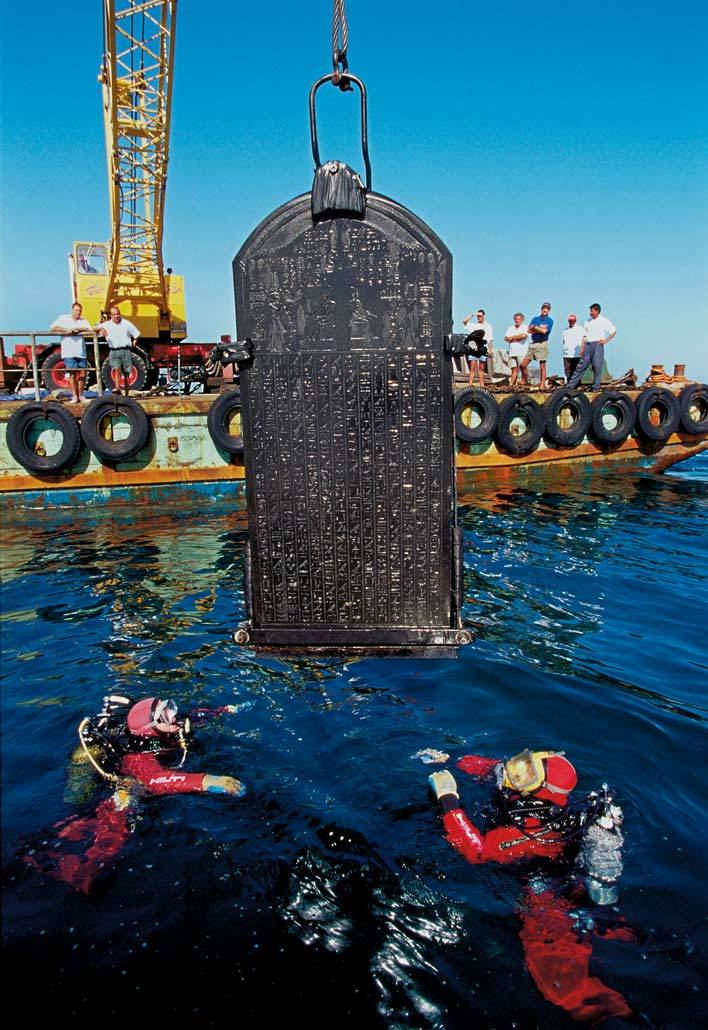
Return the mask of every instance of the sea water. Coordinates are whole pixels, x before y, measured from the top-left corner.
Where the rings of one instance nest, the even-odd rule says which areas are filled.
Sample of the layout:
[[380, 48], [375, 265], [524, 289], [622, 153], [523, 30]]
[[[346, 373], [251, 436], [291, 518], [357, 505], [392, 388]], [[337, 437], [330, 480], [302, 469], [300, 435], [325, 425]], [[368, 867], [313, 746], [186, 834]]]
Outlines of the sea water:
[[[16, 511], [4, 520], [2, 598], [3, 943], [7, 978], [31, 985], [23, 1003], [33, 1020], [73, 1015], [95, 1027], [165, 1017], [174, 1024], [259, 1026], [264, 1019], [300, 1019], [311, 1027], [559, 1027], [572, 1025], [568, 1016], [545, 1001], [524, 968], [517, 910], [523, 878], [516, 867], [471, 866], [445, 842], [419, 751], [432, 747], [455, 758], [468, 752], [507, 757], [525, 747], [564, 750], [580, 772], [580, 795], [607, 781], [624, 811], [624, 868], [618, 904], [608, 916], [632, 928], [637, 941], [596, 941], [591, 972], [625, 996], [643, 1026], [697, 1026], [706, 1013], [706, 792], [708, 761], [706, 693], [708, 460], [698, 458], [661, 477], [585, 474], [548, 487], [473, 487], [461, 501], [465, 540], [465, 621], [476, 629], [478, 639], [452, 660], [268, 658], [235, 646], [230, 633], [243, 616], [244, 520], [231, 503], [140, 502], [119, 510]], [[249, 787], [244, 800], [211, 795], [143, 799], [131, 838], [86, 897], [27, 868], [21, 856], [51, 836], [51, 826], [76, 811], [64, 799], [68, 763], [81, 717], [95, 713], [108, 692], [173, 697], [181, 707], [235, 705], [237, 710], [199, 728], [185, 768], [240, 777]], [[458, 772], [462, 805], [483, 826], [489, 791]], [[576, 917], [586, 932], [598, 913], [580, 900]], [[100, 785], [91, 805], [109, 794]]]

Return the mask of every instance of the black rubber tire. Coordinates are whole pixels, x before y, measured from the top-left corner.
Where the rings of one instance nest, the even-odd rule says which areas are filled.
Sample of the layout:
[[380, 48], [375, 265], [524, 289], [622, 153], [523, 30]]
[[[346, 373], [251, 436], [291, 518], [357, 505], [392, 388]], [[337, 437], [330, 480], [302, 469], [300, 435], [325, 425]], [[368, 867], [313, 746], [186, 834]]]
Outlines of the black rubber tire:
[[[58, 348], [48, 356], [41, 365], [40, 371], [43, 384], [46, 389], [51, 392], [58, 389], [72, 392], [67, 371], [65, 367], [64, 360], [61, 356], [61, 352]], [[84, 389], [90, 389], [94, 379], [94, 373], [87, 368], [83, 370], [86, 375], [84, 383]]]
[[[60, 349], [58, 348], [45, 357], [40, 367], [40, 375], [44, 388], [50, 392], [60, 389], [70, 390], [70, 387], [62, 358]], [[57, 372], [62, 373], [57, 377]]]
[[[635, 426], [637, 414], [635, 405], [631, 397], [619, 391], [605, 390], [594, 399], [591, 406], [592, 432], [595, 439], [598, 443], [605, 445], [616, 445], [622, 443], [630, 434]], [[609, 429], [604, 425], [603, 418], [606, 409], [611, 403], [621, 414], [621, 420], [615, 428]]]
[[[647, 440], [654, 442], [663, 442], [676, 432], [679, 426], [680, 416], [680, 407], [678, 397], [667, 389], [659, 388], [650, 388], [640, 394], [636, 401], [637, 424], [640, 431]], [[660, 424], [656, 427], [650, 420], [649, 413], [652, 408], [657, 408], [661, 414]]]
[[[490, 392], [478, 387], [469, 387], [456, 393], [454, 406], [455, 430], [457, 437], [461, 440], [467, 442], [479, 442], [492, 437], [495, 431], [498, 420], [498, 406], [496, 400]], [[480, 410], [481, 417], [480, 424], [475, 427], [468, 426], [462, 419], [463, 411], [468, 407], [474, 407]]]
[[[75, 461], [81, 449], [81, 437], [76, 419], [61, 405], [51, 402], [45, 403], [31, 402], [22, 406], [11, 415], [7, 427], [7, 446], [13, 456], [27, 471], [40, 474], [57, 473]], [[27, 442], [27, 433], [31, 425], [39, 419], [51, 421], [58, 425], [63, 435], [63, 442], [58, 452], [50, 456], [37, 455]]]
[[[130, 375], [129, 388], [136, 390], [142, 390], [146, 388], [149, 376], [147, 359], [143, 353], [133, 348], [131, 351], [131, 356], [133, 364], [133, 370]], [[116, 385], [111, 375], [110, 362], [109, 357], [106, 357], [101, 366], [101, 378], [103, 385], [107, 388], [113, 389]], [[121, 390], [123, 387], [124, 378], [121, 372]]]
[[[114, 396], [109, 398], [100, 397], [90, 403], [83, 414], [81, 425], [81, 435], [85, 443], [98, 458], [106, 462], [115, 462], [129, 459], [139, 452], [146, 444], [150, 429], [150, 422], [143, 408], [132, 398]], [[100, 433], [100, 421], [117, 410], [129, 422], [131, 431], [126, 438], [118, 441], [107, 440]]]
[[240, 390], [235, 389], [219, 395], [209, 408], [207, 422], [210, 435], [215, 445], [230, 454], [239, 454], [243, 452], [244, 445], [242, 436], [233, 436], [228, 432], [227, 419], [235, 410], [241, 410], [241, 397]]
[[[591, 410], [589, 401], [586, 394], [562, 387], [554, 391], [544, 406], [546, 434], [553, 443], [562, 446], [574, 446], [580, 443], [587, 434], [591, 421]], [[572, 410], [574, 417], [574, 422], [569, 428], [563, 428], [558, 425], [558, 416], [561, 410], [566, 407]]]
[[[545, 423], [544, 407], [528, 397], [520, 396], [512, 396], [506, 398], [499, 406], [499, 418], [496, 431], [496, 442], [504, 450], [514, 455], [527, 454], [537, 446], [543, 434]], [[519, 437], [511, 432], [511, 425], [514, 419], [520, 416], [524, 416], [528, 423], [528, 429]]]
[[[690, 435], [702, 435], [708, 433], [708, 386], [704, 384], [692, 384], [685, 387], [679, 396], [680, 418], [681, 428]], [[689, 410], [692, 405], [699, 407], [701, 416], [698, 420], [691, 418]]]

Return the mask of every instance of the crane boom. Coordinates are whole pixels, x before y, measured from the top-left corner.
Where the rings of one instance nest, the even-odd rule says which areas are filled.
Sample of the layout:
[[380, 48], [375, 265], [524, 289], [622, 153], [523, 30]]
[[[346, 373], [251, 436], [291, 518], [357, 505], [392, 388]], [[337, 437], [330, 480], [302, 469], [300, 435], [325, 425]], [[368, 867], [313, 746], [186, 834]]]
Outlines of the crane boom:
[[99, 80], [102, 84], [112, 230], [107, 286], [104, 301], [105, 311], [112, 302], [153, 306], [157, 310], [159, 335], [163, 336], [178, 328], [170, 317], [169, 286], [163, 266], [162, 245], [168, 160], [177, 0], [104, 0], [104, 54]]

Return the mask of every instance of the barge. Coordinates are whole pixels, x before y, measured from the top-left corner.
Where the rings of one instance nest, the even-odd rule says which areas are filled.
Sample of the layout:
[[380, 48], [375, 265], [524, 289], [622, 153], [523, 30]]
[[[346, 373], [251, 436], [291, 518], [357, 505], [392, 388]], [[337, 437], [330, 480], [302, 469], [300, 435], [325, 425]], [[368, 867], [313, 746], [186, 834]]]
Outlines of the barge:
[[[11, 507], [31, 502], [42, 506], [71, 505], [128, 499], [133, 488], [190, 487], [221, 484], [222, 491], [235, 496], [245, 493], [238, 389], [224, 387], [221, 393], [186, 396], [137, 396], [130, 401], [144, 413], [145, 443], [131, 456], [111, 458], [111, 451], [134, 431], [122, 398], [104, 397], [79, 403], [58, 402], [50, 396], [35, 402], [22, 398], [0, 403], [0, 494]], [[514, 392], [501, 387], [493, 392], [456, 384], [456, 462], [458, 489], [463, 494], [481, 480], [511, 485], [540, 474], [561, 475], [564, 479], [587, 469], [657, 473], [708, 449], [708, 387], [684, 383], [660, 386], [655, 407], [642, 400], [648, 389], [621, 391], [634, 414], [631, 427], [620, 441], [599, 440], [591, 425], [578, 424], [608, 396], [606, 419], [614, 429], [617, 416], [612, 407], [618, 391], [570, 392], [561, 387], [552, 393]], [[24, 447], [42, 459], [37, 464], [50, 464], [64, 444], [64, 434], [76, 432], [75, 454], [61, 469], [25, 468], [12, 425], [23, 408], [27, 414], [19, 435]], [[100, 399], [102, 412], [92, 439], [84, 427]], [[553, 405], [557, 432], [549, 434], [548, 417]], [[639, 405], [647, 412], [643, 427], [635, 420]], [[690, 386], [692, 404], [684, 404]], [[507, 420], [504, 427], [499, 424], [502, 412]]]

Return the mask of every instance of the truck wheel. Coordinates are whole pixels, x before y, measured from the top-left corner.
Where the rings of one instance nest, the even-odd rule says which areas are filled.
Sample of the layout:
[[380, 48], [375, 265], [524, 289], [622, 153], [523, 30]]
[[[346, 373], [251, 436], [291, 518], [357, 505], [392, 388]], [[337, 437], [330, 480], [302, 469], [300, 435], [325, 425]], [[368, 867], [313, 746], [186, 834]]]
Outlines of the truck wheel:
[[[59, 349], [49, 355], [42, 364], [40, 371], [42, 381], [46, 389], [51, 392], [58, 389], [71, 392], [71, 386], [70, 377]], [[86, 376], [83, 389], [89, 388], [93, 381], [93, 373], [88, 369], [84, 369]]]
[[[129, 378], [129, 389], [141, 390], [146, 387], [148, 379], [148, 365], [144, 355], [135, 349], [131, 349], [131, 357], [133, 365]], [[125, 386], [125, 378], [122, 372], [117, 370], [113, 376], [110, 366], [110, 359], [106, 358], [101, 367], [101, 377], [104, 387], [111, 389], [117, 388], [123, 390]]]
[[85, 443], [98, 458], [107, 462], [123, 461], [132, 457], [146, 445], [150, 427], [149, 419], [143, 408], [134, 399], [116, 396], [109, 398], [98, 398], [90, 403], [83, 415], [81, 425], [81, 435]]
[[81, 437], [76, 419], [59, 404], [31, 402], [22, 406], [11, 415], [7, 427], [7, 445], [12, 455], [27, 471], [37, 474], [56, 473], [73, 463], [81, 450]]

